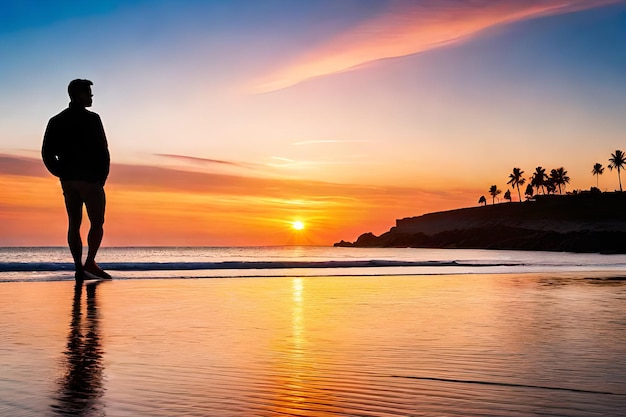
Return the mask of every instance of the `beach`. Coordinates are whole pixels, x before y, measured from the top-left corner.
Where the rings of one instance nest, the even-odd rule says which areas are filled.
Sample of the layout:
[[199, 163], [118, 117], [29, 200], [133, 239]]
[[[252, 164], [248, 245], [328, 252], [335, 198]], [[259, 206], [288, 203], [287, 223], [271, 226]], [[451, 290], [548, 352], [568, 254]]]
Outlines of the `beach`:
[[72, 280], [0, 283], [0, 416], [208, 416], [519, 416], [552, 415], [565, 416], [618, 415], [626, 409], [626, 321], [623, 314], [626, 286], [619, 273], [551, 273], [340, 276], [306, 276], [206, 278], [124, 279], [87, 283], [76, 290]]
[[626, 417], [626, 0], [445, 0], [31, 1], [5, 0], [0, 9], [0, 417]]

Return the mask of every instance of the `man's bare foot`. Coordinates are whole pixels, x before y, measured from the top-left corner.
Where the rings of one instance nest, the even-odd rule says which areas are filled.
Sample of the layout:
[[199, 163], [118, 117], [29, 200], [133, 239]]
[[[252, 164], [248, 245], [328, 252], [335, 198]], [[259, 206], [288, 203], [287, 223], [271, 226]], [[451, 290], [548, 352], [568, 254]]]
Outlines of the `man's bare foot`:
[[84, 275], [89, 278], [96, 279], [112, 279], [111, 275], [102, 270], [95, 262], [91, 263], [86, 263], [84, 266]]

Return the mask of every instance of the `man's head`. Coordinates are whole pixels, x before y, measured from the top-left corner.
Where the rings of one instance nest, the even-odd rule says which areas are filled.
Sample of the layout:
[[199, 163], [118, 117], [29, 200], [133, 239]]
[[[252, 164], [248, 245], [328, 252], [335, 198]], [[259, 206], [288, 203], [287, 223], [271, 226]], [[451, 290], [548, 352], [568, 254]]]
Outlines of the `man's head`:
[[68, 86], [68, 93], [70, 97], [72, 103], [78, 104], [84, 107], [90, 107], [92, 104], [92, 96], [91, 85], [93, 85], [92, 81], [84, 79], [75, 79], [70, 82]]

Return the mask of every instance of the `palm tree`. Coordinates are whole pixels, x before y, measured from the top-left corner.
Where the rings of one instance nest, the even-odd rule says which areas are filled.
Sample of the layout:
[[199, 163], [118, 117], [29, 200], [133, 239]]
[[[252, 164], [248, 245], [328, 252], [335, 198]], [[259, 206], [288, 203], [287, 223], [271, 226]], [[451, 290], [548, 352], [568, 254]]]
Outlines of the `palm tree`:
[[610, 170], [617, 169], [620, 188], [620, 192], [623, 192], [622, 187], [620, 171], [623, 169], [626, 164], [626, 155], [620, 150], [616, 150], [615, 153], [611, 154], [611, 158], [608, 159], [610, 163], [608, 166]]
[[495, 204], [495, 200], [496, 196], [500, 194], [502, 191], [498, 189], [496, 185], [492, 185], [489, 190], [489, 193], [492, 197], [492, 204], [496, 205]]
[[478, 201], [479, 204], [484, 204], [486, 207], [487, 202], [486, 198], [484, 197], [486, 196], [481, 196]]
[[596, 188], [599, 188], [598, 183], [599, 175], [602, 175], [604, 171], [604, 167], [599, 163], [595, 163], [593, 167], [592, 174], [596, 176], [597, 184], [596, 183]]
[[526, 180], [521, 176], [525, 173], [519, 168], [513, 168], [513, 173], [509, 174], [509, 178], [510, 178], [507, 184], [511, 184], [512, 186], [517, 188], [520, 203], [522, 201], [521, 197], [520, 186], [524, 184]]
[[525, 195], [527, 199], [532, 198], [534, 193], [533, 192], [533, 187], [532, 183], [529, 182], [527, 185], [525, 192]]
[[504, 195], [504, 199], [509, 201], [510, 202], [512, 201], [510, 189], [509, 191], [508, 188]]
[[546, 184], [546, 182], [548, 178], [546, 174], [545, 173], [545, 169], [540, 166], [538, 167], [537, 167], [531, 178], [531, 183], [537, 190], [537, 192], [539, 192], [540, 188], [545, 195], [545, 190], [544, 188]]
[[557, 170], [559, 181], [559, 189], [561, 189], [561, 186], [565, 189], [571, 178], [567, 175], [567, 171], [562, 167], [559, 167]]
[[565, 188], [566, 184], [568, 184], [571, 178], [567, 175], [567, 171], [562, 167], [561, 168], [551, 170], [550, 177], [549, 179], [554, 187], [558, 187], [559, 194], [562, 194], [562, 187]]

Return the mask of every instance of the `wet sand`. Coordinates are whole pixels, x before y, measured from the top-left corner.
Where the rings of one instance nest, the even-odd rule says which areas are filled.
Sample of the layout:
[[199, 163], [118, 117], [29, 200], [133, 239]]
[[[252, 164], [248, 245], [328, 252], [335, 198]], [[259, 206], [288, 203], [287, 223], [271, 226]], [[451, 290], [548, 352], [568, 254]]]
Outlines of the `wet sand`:
[[73, 282], [0, 283], [0, 416], [78, 415], [83, 416], [408, 416], [434, 415], [449, 416], [618, 415], [626, 409], [626, 320], [623, 313], [626, 283], [603, 276], [509, 274], [437, 276], [247, 278], [168, 280], [121, 280], [84, 286], [75, 292]]

